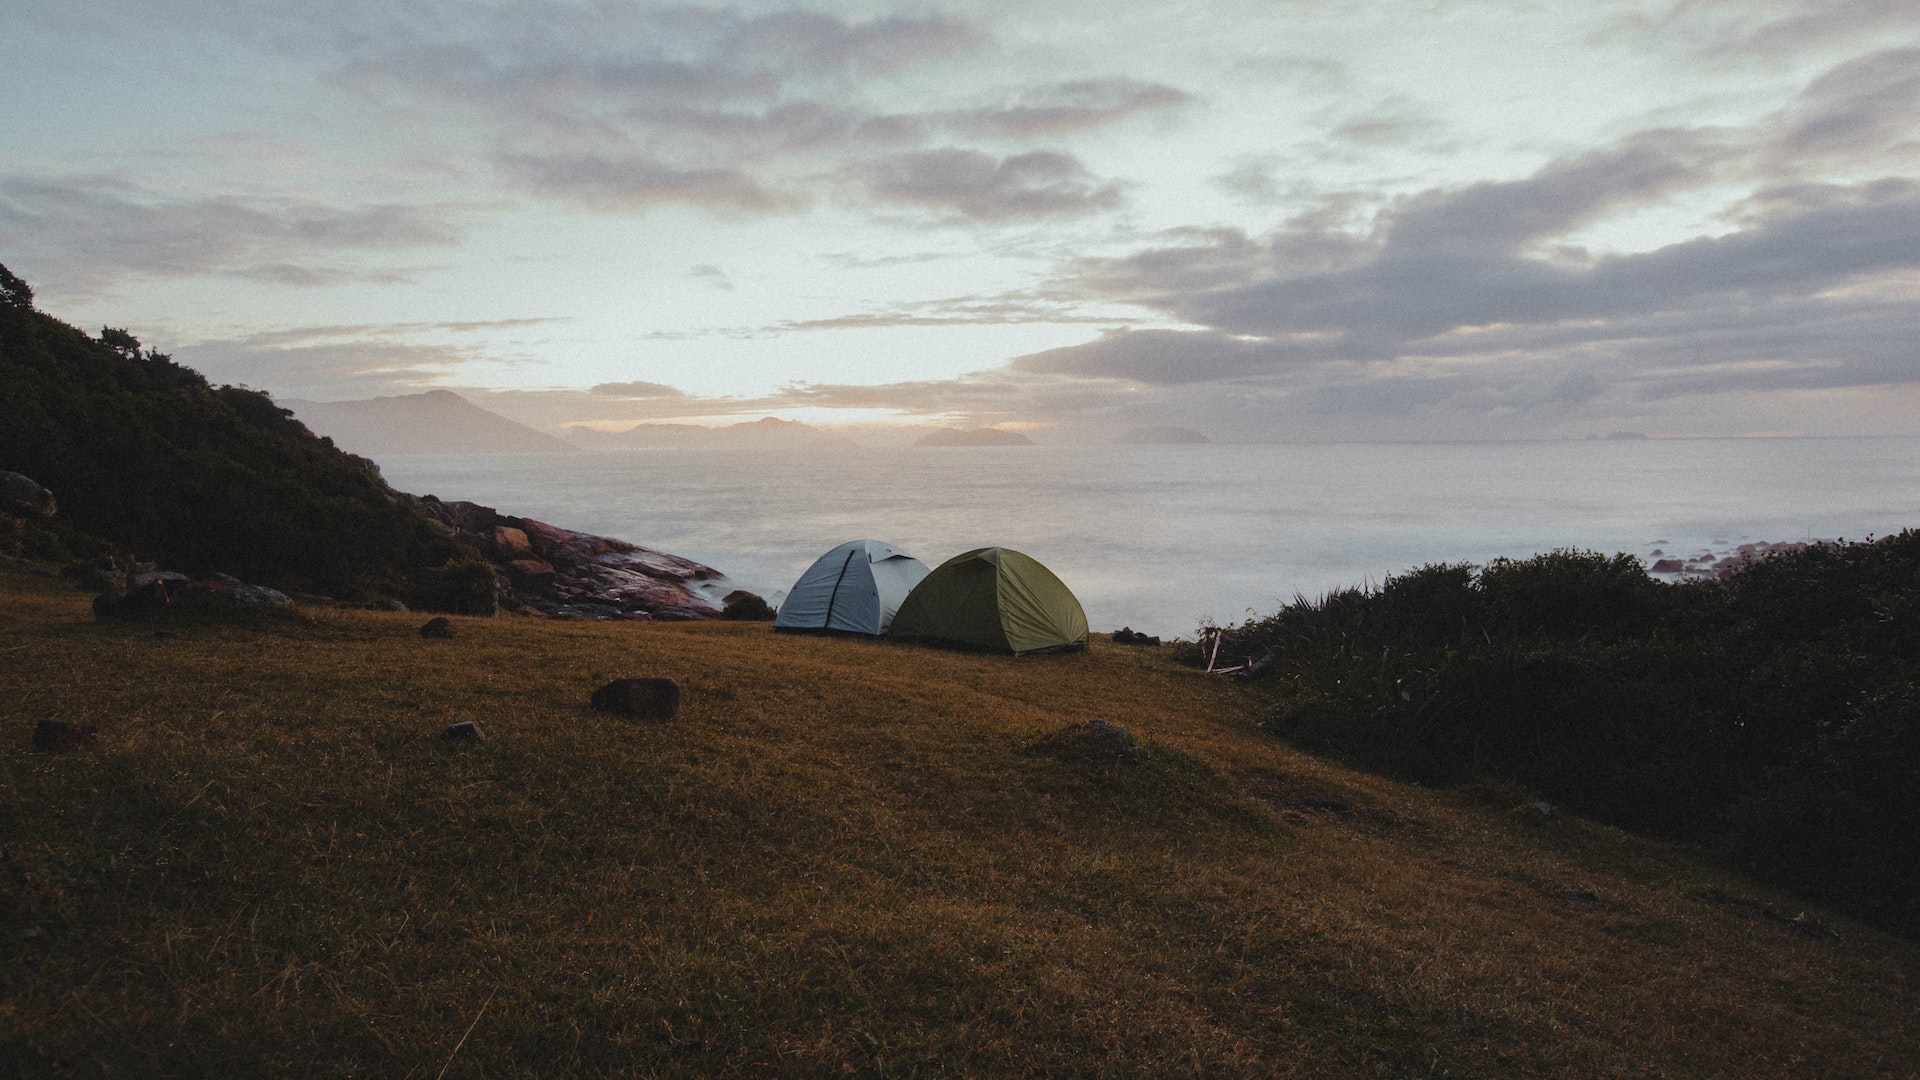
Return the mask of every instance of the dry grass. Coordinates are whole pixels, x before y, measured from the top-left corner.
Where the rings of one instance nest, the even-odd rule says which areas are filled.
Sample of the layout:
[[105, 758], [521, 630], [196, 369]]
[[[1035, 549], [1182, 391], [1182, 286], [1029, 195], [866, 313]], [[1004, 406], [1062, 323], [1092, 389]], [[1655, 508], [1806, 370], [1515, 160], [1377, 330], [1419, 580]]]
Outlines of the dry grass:
[[[1613, 831], [1356, 774], [1290, 750], [1252, 727], [1262, 704], [1143, 650], [1013, 659], [770, 633], [764, 624], [620, 625], [465, 619], [451, 642], [418, 639], [419, 616], [333, 611], [245, 627], [96, 626], [80, 593], [8, 570], [0, 585], [0, 1074], [93, 1076], [522, 1075], [1911, 1076], [1920, 1070], [1920, 951], [1816, 912], [1837, 937], [1771, 916], [1799, 912], [1790, 900]], [[610, 677], [659, 674], [687, 688], [679, 720], [642, 724], [588, 711], [587, 693]], [[1146, 737], [1141, 752], [1104, 759], [1031, 752], [1050, 732], [1101, 717]], [[54, 756], [26, 748], [32, 723], [45, 717], [100, 724], [99, 750]], [[472, 719], [491, 737], [477, 746], [441, 741], [445, 724]]]

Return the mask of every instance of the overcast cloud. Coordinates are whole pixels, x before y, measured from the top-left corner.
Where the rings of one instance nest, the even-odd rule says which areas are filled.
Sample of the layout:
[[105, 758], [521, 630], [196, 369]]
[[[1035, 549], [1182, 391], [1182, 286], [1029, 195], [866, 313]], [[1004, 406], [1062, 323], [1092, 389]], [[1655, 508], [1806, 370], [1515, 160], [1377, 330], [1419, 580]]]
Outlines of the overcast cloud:
[[950, 3], [351, 2], [287, 10], [203, 0], [27, 0], [0, 48], [0, 77], [16, 126], [0, 152], [0, 260], [34, 284], [42, 308], [83, 325], [120, 324], [214, 376], [292, 397], [347, 398], [448, 386], [539, 425], [846, 408], [905, 422], [1015, 423], [1043, 438], [1091, 438], [1145, 423], [1182, 423], [1224, 438], [1528, 437], [1612, 432], [1920, 433], [1920, 418], [1900, 411], [1920, 372], [1920, 8], [1899, 0], [1623, 0], [1530, 7], [1476, 0], [1430, 8], [1372, 1], [1143, 9], [1123, 20], [1103, 5]]

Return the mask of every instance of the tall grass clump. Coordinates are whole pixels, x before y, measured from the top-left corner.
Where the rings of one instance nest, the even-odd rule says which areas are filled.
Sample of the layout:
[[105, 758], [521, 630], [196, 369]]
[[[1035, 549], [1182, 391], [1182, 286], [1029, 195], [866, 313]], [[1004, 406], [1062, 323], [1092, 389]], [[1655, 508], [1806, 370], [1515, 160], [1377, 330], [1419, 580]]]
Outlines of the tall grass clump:
[[1633, 556], [1566, 551], [1484, 565], [1437, 564], [1316, 599], [1301, 598], [1270, 615], [1222, 632], [1227, 652], [1275, 656], [1266, 669], [1283, 690], [1265, 727], [1293, 743], [1398, 775], [1444, 785], [1492, 775], [1513, 780], [1579, 811], [1641, 832], [1698, 843], [1769, 879], [1912, 934], [1920, 928], [1920, 750], [1920, 531], [1875, 541], [1825, 543], [1751, 563], [1723, 580], [1666, 585], [1651, 578]]

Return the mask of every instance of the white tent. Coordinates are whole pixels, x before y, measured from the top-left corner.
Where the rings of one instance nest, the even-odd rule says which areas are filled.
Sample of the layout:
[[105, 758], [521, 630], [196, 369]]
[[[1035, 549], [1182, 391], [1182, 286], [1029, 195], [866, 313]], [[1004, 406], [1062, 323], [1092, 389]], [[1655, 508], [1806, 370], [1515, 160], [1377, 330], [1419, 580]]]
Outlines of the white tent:
[[774, 629], [797, 631], [834, 631], [872, 635], [884, 634], [905, 596], [930, 572], [923, 563], [892, 545], [873, 540], [857, 540], [839, 545], [821, 556], [798, 578], [779, 609]]

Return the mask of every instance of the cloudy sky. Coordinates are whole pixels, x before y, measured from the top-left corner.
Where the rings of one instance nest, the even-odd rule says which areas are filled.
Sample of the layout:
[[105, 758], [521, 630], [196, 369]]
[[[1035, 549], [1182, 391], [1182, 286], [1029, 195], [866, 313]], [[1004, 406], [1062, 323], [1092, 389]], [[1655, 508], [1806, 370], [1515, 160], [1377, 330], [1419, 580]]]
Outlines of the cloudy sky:
[[1185, 424], [1221, 440], [1920, 433], [1920, 5], [1910, 0], [1242, 0], [1127, 5], [1053, 0], [819, 4], [401, 0], [10, 0], [0, 54], [0, 261], [34, 285], [40, 308], [90, 330], [120, 325], [212, 377], [293, 398], [350, 399], [444, 387], [539, 426], [776, 415], [827, 424], [997, 423], [1048, 441], [1099, 440], [1134, 425]]

